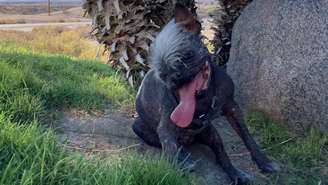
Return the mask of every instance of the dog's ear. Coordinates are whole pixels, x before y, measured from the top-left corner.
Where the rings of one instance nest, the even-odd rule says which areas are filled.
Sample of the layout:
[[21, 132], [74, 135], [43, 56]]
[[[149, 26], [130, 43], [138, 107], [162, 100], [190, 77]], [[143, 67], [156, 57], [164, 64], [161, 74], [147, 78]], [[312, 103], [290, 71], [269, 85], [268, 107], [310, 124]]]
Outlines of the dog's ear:
[[178, 22], [183, 22], [194, 17], [192, 15], [191, 13], [186, 7], [179, 3], [177, 3], [175, 7], [174, 16], [174, 17], [177, 23]]
[[201, 24], [192, 14], [186, 7], [181, 4], [177, 3], [175, 8], [174, 15], [174, 16], [176, 23], [179, 23], [184, 26], [186, 30], [191, 32], [195, 34], [200, 34], [201, 30]]

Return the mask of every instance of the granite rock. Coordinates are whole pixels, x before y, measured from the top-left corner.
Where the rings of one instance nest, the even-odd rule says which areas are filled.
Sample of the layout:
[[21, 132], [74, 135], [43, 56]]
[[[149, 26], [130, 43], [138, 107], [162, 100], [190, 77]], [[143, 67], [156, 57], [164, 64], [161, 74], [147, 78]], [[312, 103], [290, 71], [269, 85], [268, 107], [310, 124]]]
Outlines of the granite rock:
[[292, 129], [305, 131], [312, 127], [318, 128], [323, 131], [328, 131], [328, 10], [328, 0], [254, 0], [244, 11], [235, 24], [232, 37], [232, 46], [227, 71], [232, 78], [235, 84], [235, 95], [237, 101], [246, 112], [257, 111], [263, 112], [269, 116], [274, 120], [288, 124]]

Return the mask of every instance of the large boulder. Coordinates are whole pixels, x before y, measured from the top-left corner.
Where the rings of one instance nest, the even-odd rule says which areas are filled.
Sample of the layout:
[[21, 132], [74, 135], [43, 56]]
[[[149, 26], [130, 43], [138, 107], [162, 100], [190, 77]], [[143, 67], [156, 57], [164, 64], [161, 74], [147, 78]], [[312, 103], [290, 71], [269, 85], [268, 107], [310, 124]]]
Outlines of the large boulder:
[[235, 84], [235, 90], [236, 100], [240, 103], [242, 108], [247, 112], [256, 111], [261, 111], [265, 113], [275, 120], [288, 124], [294, 129], [308, 130], [309, 127], [313, 126], [323, 131], [328, 131], [328, 0], [254, 0], [244, 11], [236, 22], [233, 30], [231, 54], [228, 64], [227, 71], [231, 76]]

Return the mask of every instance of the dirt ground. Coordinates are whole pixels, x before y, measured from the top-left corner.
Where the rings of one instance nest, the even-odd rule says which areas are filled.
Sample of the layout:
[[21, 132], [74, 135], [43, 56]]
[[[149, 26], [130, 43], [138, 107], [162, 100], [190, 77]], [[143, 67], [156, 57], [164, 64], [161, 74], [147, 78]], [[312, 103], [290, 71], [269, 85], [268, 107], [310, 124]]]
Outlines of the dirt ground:
[[[111, 112], [101, 115], [93, 115], [82, 113], [78, 111], [62, 111], [60, 117], [61, 117], [58, 130], [58, 134], [60, 139], [68, 149], [76, 150], [88, 153], [103, 153], [107, 155], [124, 154], [130, 151], [135, 151], [141, 154], [148, 152], [153, 153], [151, 152], [159, 153], [160, 150], [145, 145], [132, 131], [131, 126], [133, 122], [133, 118], [123, 113], [115, 113]], [[219, 119], [214, 121], [213, 121], [224, 141], [226, 149], [233, 163], [239, 168], [253, 175], [258, 179], [265, 178], [258, 170], [254, 162], [252, 162], [242, 142], [232, 129], [225, 119]], [[200, 159], [194, 173], [209, 185], [223, 185], [232, 184], [221, 168], [215, 164], [214, 154], [207, 147], [200, 145], [196, 145], [189, 148], [195, 159]]]
[[47, 23], [52, 22], [50, 23], [57, 22], [89, 22], [90, 20], [89, 18], [83, 17], [84, 12], [82, 8], [80, 7], [76, 7], [68, 9], [65, 10], [52, 12], [50, 16], [46, 13], [34, 14], [28, 15], [18, 14], [11, 14], [1, 13], [0, 11], [0, 24], [14, 24], [35, 23]]

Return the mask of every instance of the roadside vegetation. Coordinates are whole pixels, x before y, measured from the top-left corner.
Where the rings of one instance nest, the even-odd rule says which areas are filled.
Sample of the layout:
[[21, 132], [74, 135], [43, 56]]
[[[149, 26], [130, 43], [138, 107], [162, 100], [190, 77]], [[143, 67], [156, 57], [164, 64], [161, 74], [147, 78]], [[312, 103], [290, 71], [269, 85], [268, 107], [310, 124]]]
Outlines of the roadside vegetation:
[[58, 27], [46, 27], [34, 28], [32, 32], [12, 31], [0, 31], [0, 42], [4, 44], [8, 43], [9, 44], [19, 45], [19, 46], [31, 51], [52, 54], [60, 54], [75, 57], [82, 59], [96, 60], [106, 61], [106, 57], [104, 53], [104, 48], [98, 44], [90, 38], [90, 27], [86, 26], [75, 29], [64, 28]]

